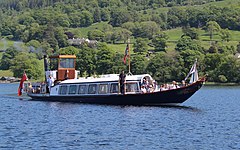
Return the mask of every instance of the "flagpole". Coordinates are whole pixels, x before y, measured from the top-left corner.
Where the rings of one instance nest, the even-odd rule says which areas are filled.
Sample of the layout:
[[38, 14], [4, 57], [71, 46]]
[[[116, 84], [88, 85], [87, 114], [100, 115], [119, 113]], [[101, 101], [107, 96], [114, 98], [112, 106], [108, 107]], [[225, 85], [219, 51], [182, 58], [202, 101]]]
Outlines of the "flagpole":
[[128, 39], [128, 49], [129, 47], [128, 52], [129, 57], [128, 62], [128, 70], [129, 68], [128, 73], [129, 74], [131, 74], [131, 70], [130, 61], [131, 58], [130, 53], [130, 39]]

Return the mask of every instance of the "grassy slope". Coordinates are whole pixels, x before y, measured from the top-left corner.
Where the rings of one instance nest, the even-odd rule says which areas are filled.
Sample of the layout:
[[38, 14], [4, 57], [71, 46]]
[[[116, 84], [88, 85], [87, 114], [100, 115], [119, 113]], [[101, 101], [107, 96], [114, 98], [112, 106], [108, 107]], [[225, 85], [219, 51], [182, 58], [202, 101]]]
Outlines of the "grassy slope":
[[[186, 6], [174, 6], [177, 7], [197, 7], [202, 8], [200, 7], [210, 6], [212, 5], [224, 7], [225, 6], [235, 6], [240, 3], [240, 0], [223, 0], [225, 1], [220, 1], [210, 2], [202, 5]], [[167, 12], [169, 8], [173, 8], [171, 7], [165, 7], [161, 8], [157, 8], [156, 10], [163, 12]]]
[[[115, 51], [119, 53], [123, 53], [124, 55], [124, 51], [126, 48], [126, 44], [108, 44], [108, 46], [110, 49]], [[130, 45], [130, 50], [132, 46], [133, 45]]]
[[213, 5], [220, 6], [226, 6], [235, 5], [240, 3], [240, 0], [226, 0], [222, 1], [212, 2], [205, 4], [205, 6]]
[[70, 28], [69, 31], [73, 33], [74, 33], [80, 37], [88, 38], [87, 37], [88, 32], [92, 30], [97, 29], [103, 30], [108, 24], [107, 22], [99, 22], [101, 23], [96, 23], [90, 26], [91, 27], [76, 28]]
[[[169, 39], [167, 45], [168, 45], [167, 50], [174, 50], [176, 43], [180, 38], [183, 33], [181, 28], [175, 28], [177, 29], [173, 29], [165, 31], [169, 37]], [[203, 30], [200, 30], [199, 28], [199, 36], [201, 44], [205, 49], [208, 49], [210, 45], [210, 39], [207, 33]], [[227, 42], [222, 42], [225, 44], [223, 45], [232, 46], [236, 47], [239, 42], [238, 36], [239, 38], [240, 36], [240, 31], [230, 31], [231, 37], [231, 41]], [[213, 36], [213, 40], [217, 41], [221, 41], [221, 39], [217, 34]]]

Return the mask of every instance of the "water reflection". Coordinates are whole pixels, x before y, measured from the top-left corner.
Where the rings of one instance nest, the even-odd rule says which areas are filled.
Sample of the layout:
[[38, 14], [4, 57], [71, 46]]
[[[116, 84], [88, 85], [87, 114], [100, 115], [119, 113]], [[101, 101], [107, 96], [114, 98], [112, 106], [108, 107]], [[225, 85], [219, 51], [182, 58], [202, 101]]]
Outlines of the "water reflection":
[[202, 110], [198, 108], [190, 106], [178, 105], [161, 105], [158, 107], [165, 108], [179, 109], [182, 110], [189, 110], [195, 112], [201, 112]]

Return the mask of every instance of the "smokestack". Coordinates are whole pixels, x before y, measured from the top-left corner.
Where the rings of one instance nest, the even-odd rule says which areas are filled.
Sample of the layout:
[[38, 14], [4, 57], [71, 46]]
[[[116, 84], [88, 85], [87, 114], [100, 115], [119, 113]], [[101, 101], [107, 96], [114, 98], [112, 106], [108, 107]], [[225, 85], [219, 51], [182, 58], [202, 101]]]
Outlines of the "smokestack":
[[[49, 71], [49, 67], [47, 57], [47, 55], [44, 55], [44, 67], [45, 73], [46, 75], [46, 71]], [[47, 78], [45, 74], [45, 80], [47, 83]]]
[[44, 55], [44, 70], [47, 71], [50, 69], [47, 67], [49, 67], [48, 64], [47, 55]]

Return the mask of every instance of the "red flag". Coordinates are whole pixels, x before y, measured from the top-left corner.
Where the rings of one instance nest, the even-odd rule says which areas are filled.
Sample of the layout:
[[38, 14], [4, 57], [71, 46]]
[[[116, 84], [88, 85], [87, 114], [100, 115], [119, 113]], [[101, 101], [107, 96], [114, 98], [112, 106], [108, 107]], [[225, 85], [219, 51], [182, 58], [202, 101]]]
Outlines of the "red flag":
[[24, 71], [24, 73], [20, 82], [20, 84], [18, 90], [18, 96], [21, 96], [22, 94], [23, 85], [24, 81], [28, 80], [26, 73]]
[[129, 45], [127, 43], [127, 46], [125, 50], [125, 54], [123, 60], [124, 64], [126, 64], [126, 60], [128, 56], [129, 58]]

